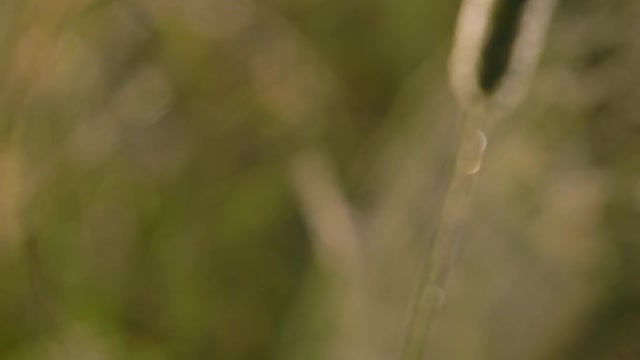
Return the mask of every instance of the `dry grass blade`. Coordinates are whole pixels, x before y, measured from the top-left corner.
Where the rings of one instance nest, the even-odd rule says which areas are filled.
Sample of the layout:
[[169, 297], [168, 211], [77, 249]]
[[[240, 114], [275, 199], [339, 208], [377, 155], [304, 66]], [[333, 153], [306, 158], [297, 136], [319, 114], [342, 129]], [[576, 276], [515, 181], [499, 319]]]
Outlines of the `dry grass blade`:
[[444, 298], [444, 286], [466, 221], [474, 179], [481, 166], [483, 152], [487, 144], [486, 133], [492, 121], [514, 108], [523, 95], [542, 48], [555, 0], [467, 0], [461, 7], [454, 45], [450, 60], [450, 83], [465, 114], [459, 124], [454, 161], [449, 167], [452, 174], [446, 187], [446, 197], [441, 209], [435, 237], [429, 244], [424, 261], [421, 265], [417, 287], [413, 300], [401, 356], [401, 360], [420, 360], [425, 358], [427, 337], [435, 315]]

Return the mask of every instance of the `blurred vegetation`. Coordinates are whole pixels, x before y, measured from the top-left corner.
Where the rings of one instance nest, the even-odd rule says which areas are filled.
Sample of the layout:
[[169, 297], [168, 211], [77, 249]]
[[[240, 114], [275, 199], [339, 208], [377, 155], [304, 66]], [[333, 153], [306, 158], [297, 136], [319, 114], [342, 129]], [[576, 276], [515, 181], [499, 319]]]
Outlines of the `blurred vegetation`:
[[[341, 354], [352, 354], [350, 359], [388, 359], [398, 344], [416, 262], [434, 216], [431, 204], [438, 190], [440, 162], [446, 157], [451, 124], [458, 114], [447, 85], [446, 66], [459, 1], [213, 0], [4, 0], [0, 8], [0, 359], [338, 359]], [[429, 347], [434, 359], [640, 359], [640, 122], [638, 118], [640, 3], [634, 1], [560, 0], [541, 65], [525, 104], [514, 114], [495, 126], [480, 177], [469, 229]], [[343, 280], [353, 258], [341, 247], [322, 249], [323, 230], [340, 238], [362, 230], [371, 271]], [[347, 204], [356, 230], [342, 219]], [[324, 218], [311, 219], [317, 203]]]

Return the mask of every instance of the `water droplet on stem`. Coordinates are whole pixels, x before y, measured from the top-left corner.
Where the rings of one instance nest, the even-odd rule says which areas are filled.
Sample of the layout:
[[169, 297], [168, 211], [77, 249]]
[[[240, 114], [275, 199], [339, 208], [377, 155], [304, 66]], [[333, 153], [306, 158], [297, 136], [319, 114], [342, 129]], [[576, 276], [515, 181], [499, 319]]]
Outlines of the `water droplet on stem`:
[[483, 155], [486, 148], [487, 142], [486, 137], [482, 131], [478, 130], [473, 130], [466, 133], [461, 140], [460, 148], [458, 153], [457, 162], [457, 168], [462, 172], [468, 175], [476, 174], [481, 168]]

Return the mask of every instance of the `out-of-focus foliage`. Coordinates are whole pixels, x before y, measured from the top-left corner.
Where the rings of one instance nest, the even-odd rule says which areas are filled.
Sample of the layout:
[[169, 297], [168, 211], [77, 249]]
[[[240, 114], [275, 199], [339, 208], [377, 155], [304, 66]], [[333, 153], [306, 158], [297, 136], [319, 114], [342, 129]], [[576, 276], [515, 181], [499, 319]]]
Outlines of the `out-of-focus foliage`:
[[[333, 353], [348, 354], [351, 341], [385, 359], [398, 345], [416, 263], [435, 217], [432, 202], [441, 179], [437, 166], [448, 150], [448, 129], [458, 115], [446, 82], [446, 60], [459, 1], [215, 0], [3, 0], [0, 11], [0, 359], [333, 359]], [[561, 0], [541, 66], [524, 106], [494, 128], [479, 181], [471, 223], [429, 347], [434, 359], [640, 359], [640, 124], [638, 113], [640, 6], [636, 1]], [[316, 240], [325, 235], [349, 238], [338, 207], [316, 223], [304, 209], [305, 201], [331, 207], [343, 200], [335, 189], [343, 193], [357, 229], [361, 228], [372, 273], [360, 274], [356, 284], [339, 280], [351, 261], [340, 261], [341, 243], [326, 251]], [[362, 312], [354, 305], [363, 303], [352, 290], [362, 286], [374, 294]]]

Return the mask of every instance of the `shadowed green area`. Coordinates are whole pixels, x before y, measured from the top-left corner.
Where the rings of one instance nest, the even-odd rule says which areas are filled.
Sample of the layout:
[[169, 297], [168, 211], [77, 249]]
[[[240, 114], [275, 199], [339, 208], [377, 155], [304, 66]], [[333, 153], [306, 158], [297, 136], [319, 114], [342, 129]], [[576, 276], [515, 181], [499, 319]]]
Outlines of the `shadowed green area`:
[[499, 85], [500, 81], [505, 75], [513, 49], [514, 43], [518, 36], [525, 7], [526, 7], [528, 0], [503, 0], [497, 2], [493, 11], [492, 25], [487, 34], [486, 45], [483, 49], [480, 60], [479, 68], [480, 86], [485, 92], [490, 93]]

